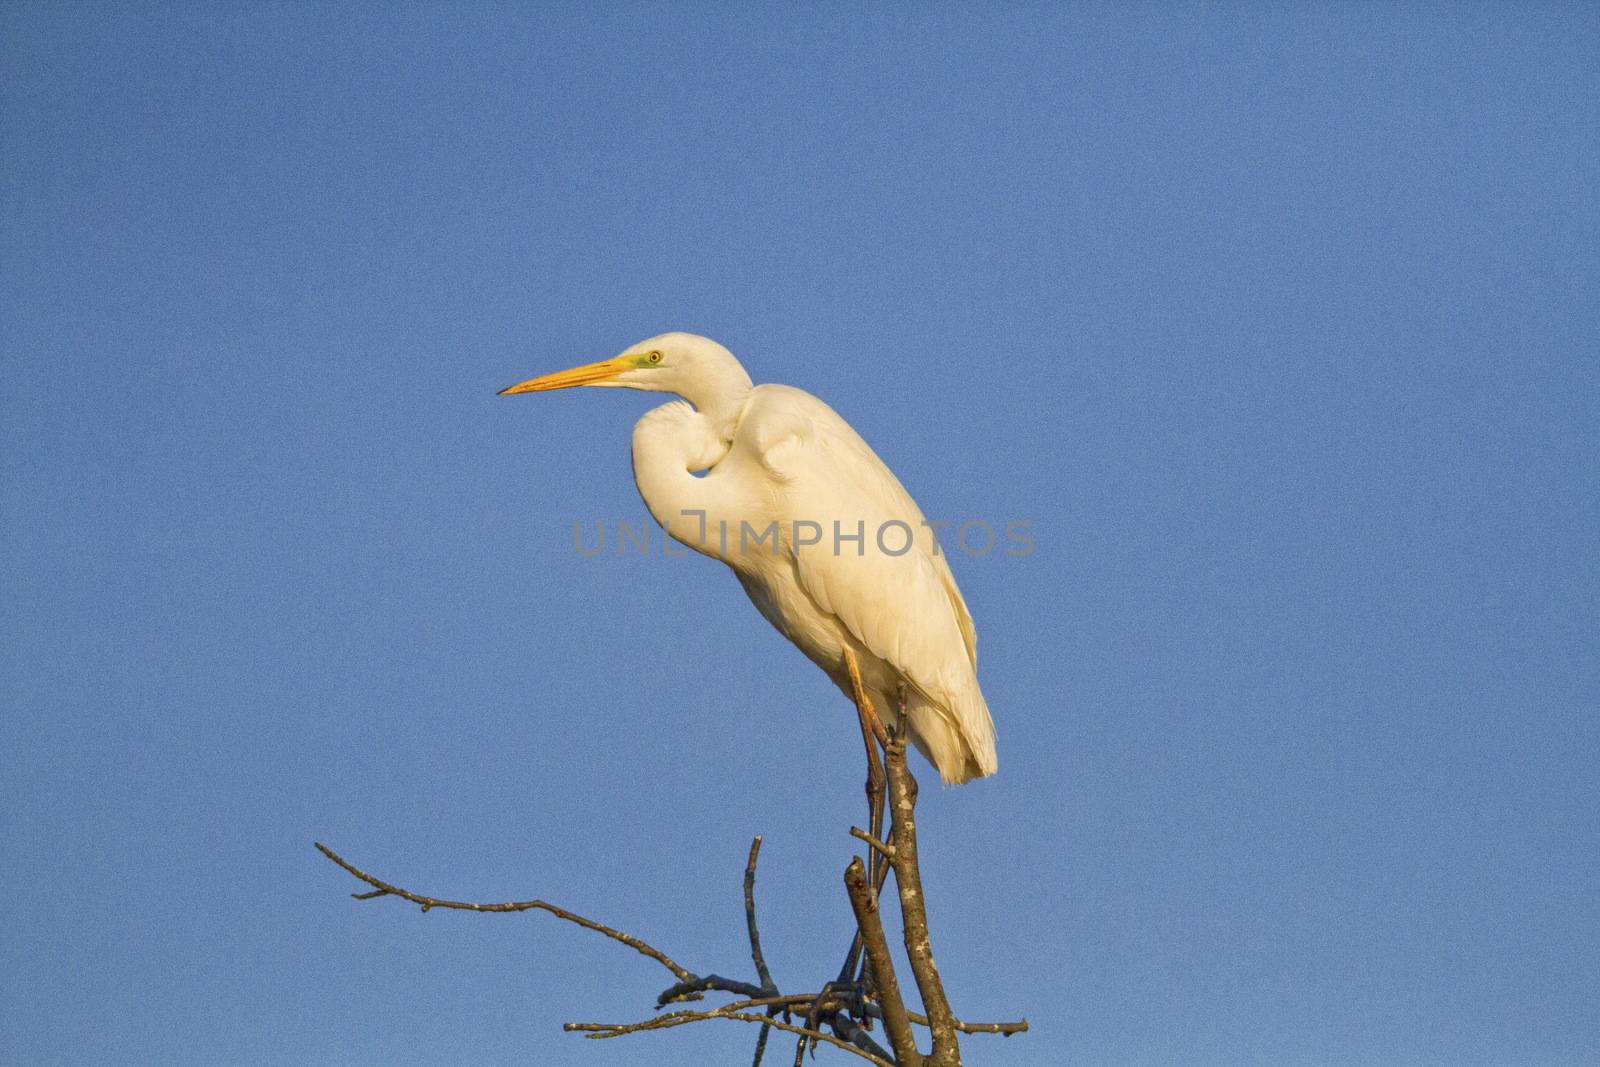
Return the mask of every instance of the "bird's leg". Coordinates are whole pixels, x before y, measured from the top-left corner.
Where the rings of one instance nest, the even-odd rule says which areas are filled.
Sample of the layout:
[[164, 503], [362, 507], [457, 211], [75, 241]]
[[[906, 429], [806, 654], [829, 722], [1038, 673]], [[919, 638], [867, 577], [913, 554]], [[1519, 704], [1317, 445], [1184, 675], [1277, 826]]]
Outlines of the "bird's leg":
[[[854, 653], [846, 646], [844, 655], [867, 756], [867, 777], [865, 785], [869, 812], [869, 831], [875, 840], [881, 840], [886, 803], [887, 779], [878, 746], [887, 744], [888, 735], [865, 690]], [[862, 955], [861, 935], [858, 930], [853, 939], [837, 981], [841, 983], [851, 983], [856, 979], [857, 963], [861, 964], [860, 984], [865, 987], [869, 977]], [[884, 858], [874, 849], [869, 849], [869, 879], [875, 890], [882, 885], [886, 869]]]
[[[847, 648], [845, 652], [846, 663], [858, 712], [867, 759], [867, 777], [865, 785], [869, 811], [869, 832], [881, 841], [886, 802], [887, 779], [879, 747], [888, 743], [888, 734], [864, 688], [855, 655]], [[869, 871], [875, 871], [883, 862], [883, 858], [873, 849], [869, 859]]]
[[[885, 753], [891, 741], [908, 727], [908, 688], [903, 680], [898, 687], [898, 717], [895, 727], [886, 728], [874, 713], [871, 717], [875, 734]], [[880, 854], [875, 847], [872, 851], [873, 866], [869, 868], [870, 884], [874, 898], [881, 893], [891, 869], [888, 857]], [[886, 841], [882, 829], [887, 800], [887, 780], [885, 774], [880, 786], [872, 834], [877, 841]], [[869, 978], [869, 965], [863, 954], [861, 965], [861, 982], [864, 988]], [[859, 949], [863, 948], [858, 934], [855, 947]], [[876, 757], [876, 752], [871, 752], [869, 743], [869, 759]], [[910, 783], [915, 789], [915, 779]], [[872, 711], [869, 701], [868, 712]], [[865, 720], [862, 728], [867, 729]]]

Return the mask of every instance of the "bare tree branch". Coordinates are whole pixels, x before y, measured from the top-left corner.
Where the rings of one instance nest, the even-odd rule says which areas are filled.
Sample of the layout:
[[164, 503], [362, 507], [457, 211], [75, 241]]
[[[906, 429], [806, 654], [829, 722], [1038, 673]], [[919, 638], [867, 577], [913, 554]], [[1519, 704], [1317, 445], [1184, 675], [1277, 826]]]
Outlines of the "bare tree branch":
[[849, 830], [850, 835], [867, 844], [880, 854], [883, 858], [892, 861], [894, 852], [893, 845], [885, 843], [872, 834], [853, 826]]
[[853, 858], [844, 875], [847, 890], [870, 965], [887, 1032], [899, 1067], [921, 1067], [922, 1060], [899, 988], [878, 908], [878, 899], [868, 885], [869, 876], [859, 858]]
[[753, 961], [761, 988], [766, 994], [776, 994], [777, 990], [763, 955], [755, 911], [754, 890], [757, 862], [763, 838], [758, 835], [753, 838], [748, 857], [744, 878], [744, 896], [748, 935]]
[[315, 842], [315, 847], [333, 862], [360, 880], [375, 887], [377, 892], [351, 895], [357, 899], [371, 899], [385, 895], [392, 895], [418, 905], [425, 912], [435, 907], [478, 912], [518, 912], [532, 910], [542, 910], [618, 941], [659, 962], [683, 982], [695, 981], [696, 977], [668, 956], [642, 940], [541, 900], [488, 904], [467, 903], [418, 895], [383, 881], [355, 867], [325, 845]]
[[[761, 1067], [768, 1039], [772, 1028], [768, 1026], [763, 1026], [758, 1034], [757, 1041], [752, 1061], [752, 1067]], [[769, 1012], [768, 1019], [773, 1014]]]
[[[751, 948], [752, 958], [762, 988], [765, 993], [774, 994], [778, 991], [772, 979], [762, 952], [755, 910], [754, 889], [756, 870], [762, 839], [759, 834], [753, 838], [748, 856], [743, 886], [748, 936]], [[759, 1031], [753, 1056], [752, 1067], [760, 1067], [772, 1027], [764, 1025]], [[777, 1014], [778, 1008], [772, 1007], [766, 1012], [769, 1018]]]
[[713, 974], [702, 977], [691, 975], [688, 981], [676, 983], [659, 994], [655, 1005], [659, 1008], [668, 1004], [703, 999], [704, 992], [713, 991], [729, 992], [746, 997], [759, 997], [763, 992], [759, 986]]
[[[957, 1019], [952, 1019], [952, 1024], [957, 1031], [970, 1034], [996, 1034], [1007, 1038], [1015, 1034], [1029, 1032], [1030, 1026], [1026, 1018], [1017, 1022], [999, 1023], [967, 1023]], [[909, 1020], [915, 1024], [925, 1026], [929, 1025], [926, 1017], [914, 1012], [908, 1012]]]
[[[781, 994], [763, 955], [755, 908], [755, 878], [762, 837], [753, 838], [744, 873], [744, 901], [751, 956], [760, 984], [691, 972], [645, 941], [541, 900], [485, 904], [455, 901], [418, 894], [364, 872], [321, 843], [315, 845], [324, 856], [373, 890], [350, 895], [359, 901], [394, 895], [427, 911], [435, 907], [487, 913], [541, 910], [615, 940], [660, 963], [678, 980], [658, 997], [657, 1008], [676, 1001], [700, 1000], [707, 991], [729, 992], [741, 998], [710, 1011], [676, 1010], [630, 1024], [570, 1023], [564, 1028], [597, 1040], [723, 1018], [761, 1025], [751, 1067], [760, 1067], [771, 1029], [797, 1034], [796, 1064], [802, 1063], [806, 1049], [820, 1042], [836, 1046], [881, 1067], [960, 1067], [957, 1033], [1013, 1034], [1028, 1031], [1028, 1023], [963, 1023], [951, 1013], [932, 959], [918, 868], [915, 818], [916, 784], [907, 766], [904, 733], [889, 738], [883, 754], [893, 824], [889, 842], [853, 826], [850, 833], [872, 847], [872, 867], [855, 858], [845, 873], [846, 889], [858, 922], [852, 956], [863, 947], [867, 957], [862, 976], [871, 975], [871, 985], [853, 980], [853, 967], [815, 993]], [[878, 891], [891, 867], [896, 875], [906, 948], [928, 1016], [907, 1010], [896, 978], [879, 909]], [[862, 708], [863, 732], [871, 740], [888, 735], [869, 703]], [[934, 1050], [925, 1058], [916, 1049], [912, 1023], [930, 1028]], [[885, 1050], [866, 1032], [872, 1018], [882, 1019], [894, 1051]], [[804, 1010], [806, 1026], [791, 1023], [790, 1013]]]
[[[907, 767], [905, 730], [900, 730], [889, 742], [885, 750], [885, 767], [888, 779], [894, 855], [892, 861], [900, 900], [905, 949], [928, 1017], [933, 1049], [927, 1058], [930, 1067], [959, 1067], [960, 1055], [954, 1020], [932, 953], [918, 859], [915, 813], [917, 787]], [[905, 694], [901, 692], [901, 721], [905, 722]]]
[[692, 1011], [671, 1012], [632, 1024], [564, 1023], [564, 1029], [570, 1032], [583, 1032], [585, 1037], [592, 1039], [602, 1039], [651, 1030], [672, 1028], [694, 1022], [726, 1019], [755, 1023], [800, 1035], [805, 1039], [827, 1043], [844, 1050], [881, 1067], [897, 1067], [893, 1060], [883, 1058], [835, 1036], [819, 1030], [810, 1030], [763, 1015], [715, 1010], [706, 1012]]

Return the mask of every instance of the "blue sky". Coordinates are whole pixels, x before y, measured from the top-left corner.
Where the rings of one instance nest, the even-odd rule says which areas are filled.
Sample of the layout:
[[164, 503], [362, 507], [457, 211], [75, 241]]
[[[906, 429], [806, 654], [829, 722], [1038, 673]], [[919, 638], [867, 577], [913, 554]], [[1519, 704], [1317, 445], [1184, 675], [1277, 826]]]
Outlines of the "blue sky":
[[934, 517], [1032, 522], [1034, 554], [954, 559], [981, 636], [982, 680], [1000, 732], [997, 778], [923, 796], [924, 855], [938, 957], [958, 1014], [1033, 1021], [1028, 1037], [969, 1041], [970, 1063], [1553, 1064], [1600, 1061], [1600, 298], [1600, 17], [1587, 5], [802, 5], [9, 5], [0, 10], [0, 596], [0, 845], [0, 1060], [33, 1064], [745, 1063], [753, 1033], [729, 1024], [590, 1045], [559, 1023], [643, 1017], [665, 974], [630, 952], [543, 916], [423, 915], [390, 901], [356, 904], [313, 840], [416, 890], [483, 901], [540, 896], [649, 937], [693, 969], [745, 973], [738, 878], [751, 834], [766, 834], [760, 899], [770, 962], [789, 989], [836, 969], [850, 918], [840, 883], [860, 805], [859, 740], [838, 692], [759, 618], [714, 561], [573, 552], [572, 522], [645, 521], [628, 472], [628, 430], [652, 399], [611, 390], [497, 400], [495, 389], [678, 328], [716, 336], [761, 380], [811, 389], [857, 426]]

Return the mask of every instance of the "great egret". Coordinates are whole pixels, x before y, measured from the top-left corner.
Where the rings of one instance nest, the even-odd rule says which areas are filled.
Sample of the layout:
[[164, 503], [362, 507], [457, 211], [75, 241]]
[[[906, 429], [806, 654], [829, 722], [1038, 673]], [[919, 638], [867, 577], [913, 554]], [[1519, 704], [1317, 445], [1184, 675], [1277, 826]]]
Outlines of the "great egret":
[[508, 395], [587, 385], [673, 393], [682, 398], [646, 412], [633, 429], [632, 454], [636, 485], [653, 516], [673, 539], [729, 565], [762, 615], [853, 698], [852, 665], [874, 706], [893, 724], [904, 693], [910, 739], [949, 784], [991, 774], [997, 769], [993, 722], [977, 681], [975, 628], [931, 526], [895, 476], [851, 427], [823, 402], [802, 390], [774, 384], [756, 386], [733, 354], [709, 338], [674, 331], [639, 342], [616, 357], [537, 377], [500, 391]]

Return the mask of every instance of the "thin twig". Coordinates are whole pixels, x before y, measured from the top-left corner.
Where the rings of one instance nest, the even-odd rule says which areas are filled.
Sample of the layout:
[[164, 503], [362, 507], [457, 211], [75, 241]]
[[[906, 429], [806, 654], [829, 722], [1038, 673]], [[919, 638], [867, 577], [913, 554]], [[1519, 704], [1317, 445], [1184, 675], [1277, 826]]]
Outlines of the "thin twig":
[[[743, 885], [748, 933], [753, 961], [764, 993], [777, 995], [777, 988], [770, 975], [761, 946], [755, 911], [754, 888], [757, 864], [762, 840], [761, 835], [755, 835], [749, 852]], [[763, 1025], [759, 1031], [752, 1059], [752, 1067], [760, 1067], [771, 1032], [770, 1025]], [[778, 1013], [780, 1006], [773, 1005], [767, 1008], [766, 1015], [770, 1018]]]
[[803, 994], [780, 994], [751, 998], [735, 1001], [719, 1006], [716, 1011], [744, 1010], [761, 1007], [788, 1010], [820, 1001], [819, 1010], [825, 1012], [845, 1009], [846, 1004], [841, 1000], [831, 1000], [829, 993], [805, 993]]
[[819, 1030], [809, 1030], [763, 1015], [716, 1010], [712, 1011], [682, 1011], [669, 1013], [631, 1024], [566, 1023], [563, 1029], [569, 1032], [582, 1032], [588, 1039], [603, 1039], [652, 1030], [672, 1028], [694, 1022], [725, 1019], [755, 1023], [797, 1034], [807, 1039], [829, 1043], [881, 1067], [897, 1067], [892, 1061], [871, 1053], [835, 1036]]
[[857, 827], [852, 826], [849, 830], [850, 835], [867, 844], [881, 854], [884, 858], [892, 861], [894, 853], [893, 846], [882, 841], [875, 836]]
[[[997, 1023], [967, 1023], [957, 1019], [952, 1019], [953, 1025], [958, 1032], [973, 1034], [997, 1034], [1005, 1037], [1030, 1031], [1030, 1025], [1026, 1019], [1015, 1022]], [[908, 1018], [914, 1024], [926, 1027], [930, 1024], [927, 1017], [908, 1010]], [[878, 1014], [881, 1010], [875, 1005], [869, 1005], [869, 1013]]]
[[748, 934], [753, 962], [756, 969], [760, 985], [764, 992], [776, 994], [777, 990], [770, 973], [762, 951], [755, 910], [754, 889], [758, 858], [763, 838], [759, 834], [753, 838], [748, 857], [743, 886]]
[[370, 899], [384, 895], [392, 895], [416, 904], [425, 912], [435, 907], [478, 912], [518, 912], [532, 910], [542, 910], [618, 941], [659, 962], [683, 983], [693, 982], [697, 977], [668, 956], [642, 940], [543, 901], [538, 900], [489, 904], [467, 903], [419, 895], [381, 880], [357, 868], [322, 843], [315, 843], [317, 849], [329, 859], [358, 879], [376, 888], [376, 893], [352, 894], [356, 899]]
[[761, 1067], [767, 1043], [771, 1030], [771, 1025], [762, 1025], [758, 1035], [751, 1067]]
[[[956, 1018], [951, 1021], [958, 1032], [973, 1034], [995, 1034], [1008, 1037], [1015, 1034], [1029, 1032], [1031, 1027], [1026, 1018], [1015, 1022], [969, 1023]], [[805, 993], [739, 1001], [723, 1005], [723, 1009], [742, 1010], [752, 1007], [770, 1006], [778, 1009], [815, 1003], [823, 994]], [[818, 1006], [819, 1015], [845, 1010], [848, 1005], [824, 999]], [[929, 1027], [929, 1021], [926, 1016], [907, 1009], [907, 1018], [914, 1025]], [[880, 1004], [870, 1002], [865, 1005], [867, 1014], [875, 1018], [884, 1019], [884, 1010]]]
[[[815, 1004], [820, 1015], [848, 1009], [846, 1001], [827, 999], [832, 995], [825, 992], [817, 993], [779, 994], [738, 1000], [719, 1006], [716, 1011], [742, 1011], [754, 1008], [784, 1009]], [[978, 1034], [983, 1033], [1007, 1036], [1030, 1031], [1030, 1025], [1025, 1019], [1015, 1022], [993, 1023], [968, 1023], [955, 1018], [954, 1025], [959, 1032]], [[915, 1025], [928, 1026], [928, 1018], [909, 1009], [906, 1017]], [[868, 1013], [882, 1019], [882, 1008], [876, 1004], [868, 1004]]]
[[701, 977], [690, 974], [688, 981], [676, 983], [658, 995], [656, 1006], [661, 1007], [669, 1003], [702, 999], [702, 993], [709, 991], [718, 991], [734, 993], [746, 997], [761, 997], [765, 991], [750, 983], [726, 978], [714, 974]]

